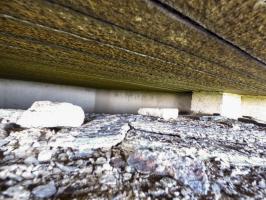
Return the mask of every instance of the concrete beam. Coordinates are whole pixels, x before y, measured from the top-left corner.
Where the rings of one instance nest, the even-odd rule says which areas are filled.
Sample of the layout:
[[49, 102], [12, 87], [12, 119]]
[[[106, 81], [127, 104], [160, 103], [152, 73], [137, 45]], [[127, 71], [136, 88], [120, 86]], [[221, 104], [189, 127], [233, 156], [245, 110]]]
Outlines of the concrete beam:
[[190, 111], [191, 97], [191, 93], [175, 93], [153, 92], [137, 91], [115, 90], [103, 90], [91, 88], [87, 88], [43, 83], [35, 82], [0, 79], [0, 108], [27, 109], [35, 101], [45, 100], [67, 102], [81, 106], [86, 112], [107, 113], [137, 113], [138, 109], [142, 107], [169, 108], [177, 108], [181, 111]]
[[209, 114], [218, 113], [224, 116], [231, 118], [237, 118], [241, 116], [242, 116], [241, 109], [241, 96], [239, 95], [232, 94], [228, 93], [210, 92], [194, 92], [192, 96], [191, 110], [194, 112], [199, 113], [204, 113]]
[[266, 121], [266, 96], [243, 96], [229, 93], [211, 92], [194, 92], [192, 96], [191, 111], [198, 113], [211, 114], [217, 113], [223, 116], [231, 118], [236, 119], [243, 116], [250, 116], [256, 119]]
[[107, 113], [137, 113], [139, 108], [177, 108], [182, 112], [188, 112], [192, 111], [198, 113], [212, 114], [217, 113], [227, 117], [236, 119], [243, 116], [250, 116], [260, 120], [266, 121], [266, 96], [243, 96], [229, 93], [213, 92], [194, 92], [192, 96], [191, 93], [176, 93], [154, 92], [140, 91], [118, 90], [106, 90], [90, 88], [51, 84], [37, 82], [21, 81], [16, 80], [0, 79], [0, 108], [27, 109], [35, 101], [46, 100], [72, 103], [81, 106], [86, 112]]
[[257, 119], [261, 120], [266, 121], [266, 96], [242, 96], [242, 114], [245, 116], [251, 116]]

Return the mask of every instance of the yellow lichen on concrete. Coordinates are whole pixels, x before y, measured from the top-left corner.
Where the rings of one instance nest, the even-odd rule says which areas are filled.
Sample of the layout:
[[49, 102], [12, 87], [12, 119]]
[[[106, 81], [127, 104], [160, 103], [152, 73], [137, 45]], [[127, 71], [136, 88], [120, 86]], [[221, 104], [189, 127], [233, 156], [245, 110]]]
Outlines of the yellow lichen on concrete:
[[[31, 0], [27, 1], [23, 0], [19, 1], [0, 1], [0, 18], [1, 28], [0, 33], [1, 65], [0, 76], [7, 78], [11, 77], [69, 84], [92, 86], [103, 86], [140, 89], [165, 90], [174, 92], [181, 91], [192, 91], [196, 90], [225, 92], [245, 94], [266, 94], [266, 70], [257, 62], [248, 58], [214, 38], [180, 19], [151, 1], [97, 1], [71, 1], [65, 0], [51, 1]], [[49, 78], [50, 70], [55, 75], [57, 79]], [[64, 74], [64, 78], [59, 76]]]
[[266, 61], [265, 37], [266, 30], [266, 2], [263, 0], [251, 0], [247, 1], [239, 0], [230, 0], [216, 1], [212, 0], [208, 1], [194, 0], [160, 0], [167, 4], [201, 24], [205, 27], [238, 46], [256, 57], [261, 60]]

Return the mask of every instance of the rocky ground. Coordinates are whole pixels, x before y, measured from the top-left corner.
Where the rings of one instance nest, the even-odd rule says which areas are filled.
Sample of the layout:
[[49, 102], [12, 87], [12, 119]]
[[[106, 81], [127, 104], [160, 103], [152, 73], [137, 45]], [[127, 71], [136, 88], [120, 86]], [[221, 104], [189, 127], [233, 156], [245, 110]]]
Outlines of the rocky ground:
[[14, 123], [21, 114], [20, 110], [0, 110], [0, 199], [40, 199], [44, 198], [61, 199], [188, 199], [266, 199], [266, 129], [262, 126], [226, 119], [219, 116], [201, 117], [181, 116], [177, 120], [167, 121], [157, 118], [135, 115], [119, 115], [87, 114], [85, 122], [81, 127], [75, 128], [60, 127], [54, 128], [22, 128]]

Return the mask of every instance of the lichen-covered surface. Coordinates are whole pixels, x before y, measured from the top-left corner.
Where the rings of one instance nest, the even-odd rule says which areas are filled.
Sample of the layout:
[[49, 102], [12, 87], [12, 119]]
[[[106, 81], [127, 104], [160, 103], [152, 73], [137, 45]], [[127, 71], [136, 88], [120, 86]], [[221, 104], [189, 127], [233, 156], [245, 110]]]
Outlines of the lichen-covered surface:
[[222, 91], [245, 94], [266, 94], [266, 66], [257, 60], [195, 26], [169, 10], [150, 0], [120, 1], [113, 0], [107, 1], [98, 0], [82, 1], [56, 0], [52, 1], [40, 0], [18, 0], [7, 1], [0, 1], [0, 21], [1, 25], [0, 32], [0, 77], [60, 83], [75, 85], [128, 89], [138, 89], [172, 91], [171, 92], [200, 90], [211, 91]]
[[243, 49], [250, 53], [262, 61], [266, 62], [266, 33], [266, 0], [233, 0], [235, 1], [228, 0], [218, 1], [212, 0], [208, 1], [194, 0], [159, 0], [162, 2], [166, 3], [180, 12], [196, 21], [208, 29], [214, 32]]
[[174, 121], [166, 121], [156, 118], [137, 115], [121, 115], [87, 114], [85, 123], [79, 128], [69, 128], [65, 127], [49, 129], [23, 129], [14, 123], [21, 114], [21, 111], [11, 110], [0, 110], [0, 157], [0, 199], [38, 199], [42, 198], [65, 199], [116, 199], [235, 199], [266, 199], [266, 127], [231, 120], [218, 116], [214, 116], [195, 118], [182, 117]]

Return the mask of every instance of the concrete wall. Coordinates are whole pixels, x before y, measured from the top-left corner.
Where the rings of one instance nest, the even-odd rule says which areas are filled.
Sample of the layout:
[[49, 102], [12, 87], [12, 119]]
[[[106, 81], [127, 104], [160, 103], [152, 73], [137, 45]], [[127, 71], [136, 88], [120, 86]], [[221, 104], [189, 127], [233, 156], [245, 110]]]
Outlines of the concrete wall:
[[241, 95], [234, 94], [228, 93], [223, 93], [222, 105], [221, 114], [222, 115], [231, 118], [236, 119], [242, 116], [241, 96]]
[[200, 113], [209, 114], [218, 113], [224, 116], [237, 119], [237, 118], [242, 116], [241, 105], [241, 96], [236, 94], [225, 93], [215, 92], [194, 92], [192, 96], [192, 100], [191, 109], [193, 112]]
[[202, 113], [209, 114], [218, 113], [222, 115], [227, 117], [236, 119], [243, 116], [250, 116], [259, 120], [266, 121], [266, 96], [243, 96], [235, 94], [228, 93], [210, 92], [193, 92], [191, 106], [191, 110], [196, 113]]
[[251, 116], [260, 120], [262, 120], [266, 122], [266, 96], [242, 96], [242, 114], [246, 116]]
[[143, 92], [121, 91], [116, 91], [96, 90], [95, 110], [98, 112], [105, 112], [107, 111], [113, 113], [124, 113], [125, 111], [129, 113], [137, 113], [137, 110], [141, 107], [150, 107], [171, 108], [177, 108], [181, 111], [190, 111], [191, 101], [191, 94], [184, 94], [180, 93], [176, 94], [161, 93]]
[[0, 79], [0, 108], [28, 109], [34, 101], [45, 100], [69, 102], [80, 106], [87, 112], [114, 113], [137, 113], [138, 108], [143, 107], [154, 107], [177, 108], [181, 111], [190, 111], [191, 101], [191, 94], [185, 93], [176, 93], [178, 94], [167, 93], [149, 92], [133, 91], [101, 90], [95, 89], [51, 84], [32, 82], [21, 81]]
[[89, 90], [84, 88], [78, 87], [66, 86], [49, 84], [32, 82], [20, 81], [0, 79], [0, 107], [3, 108], [26, 109], [31, 106], [34, 101], [46, 100], [55, 101], [66, 101], [78, 105], [82, 107], [87, 111], [93, 111], [95, 106], [95, 90], [91, 89]]
[[221, 113], [223, 93], [215, 92], [193, 92], [192, 98], [191, 109], [193, 112], [198, 113], [210, 114], [217, 113]]

